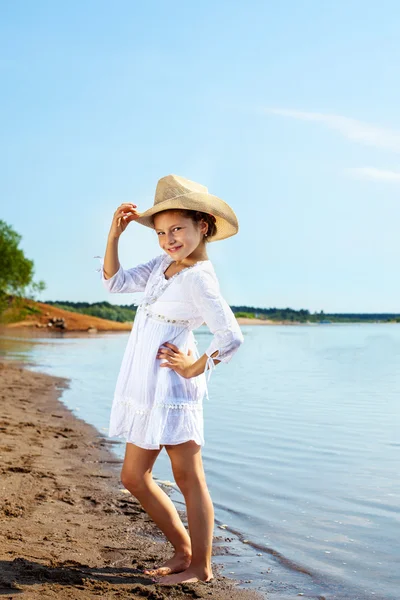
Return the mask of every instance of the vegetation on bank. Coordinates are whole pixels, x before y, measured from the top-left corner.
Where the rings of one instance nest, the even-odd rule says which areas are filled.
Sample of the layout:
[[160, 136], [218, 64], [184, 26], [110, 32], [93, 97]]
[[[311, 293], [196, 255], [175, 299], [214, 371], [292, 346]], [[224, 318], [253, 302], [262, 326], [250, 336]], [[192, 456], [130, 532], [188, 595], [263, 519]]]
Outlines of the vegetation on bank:
[[44, 301], [46, 304], [69, 311], [118, 322], [133, 322], [136, 314], [137, 305], [133, 304], [129, 305], [113, 305], [106, 301], [93, 303], [81, 302], [60, 301], [56, 302], [52, 301]]
[[16, 231], [3, 220], [0, 220], [0, 323], [4, 323], [13, 322], [24, 319], [37, 310], [26, 304], [26, 298], [34, 299], [34, 295], [45, 290], [46, 286], [44, 281], [34, 282], [34, 262], [26, 257], [19, 245], [22, 238]]
[[[306, 309], [296, 310], [288, 308], [283, 309], [275, 308], [257, 308], [245, 306], [231, 306], [234, 313], [237, 318], [259, 319], [280, 322], [305, 323], [341, 323], [384, 322], [400, 322], [400, 314], [388, 313], [378, 313], [374, 314], [366, 313], [324, 313], [324, 311], [311, 313]], [[136, 313], [137, 305], [133, 304], [129, 305], [113, 305], [107, 302], [99, 302], [91, 304], [82, 302], [74, 302], [64, 301], [56, 302], [45, 300], [45, 303], [59, 308], [84, 314], [120, 322], [133, 321]]]
[[259, 308], [243, 306], [230, 306], [237, 317], [242, 316], [251, 318], [264, 319], [280, 322], [315, 323], [351, 323], [382, 322], [400, 322], [400, 314], [392, 313], [326, 313], [323, 311], [311, 313], [305, 309], [296, 310], [289, 308], [282, 309], [278, 308]]

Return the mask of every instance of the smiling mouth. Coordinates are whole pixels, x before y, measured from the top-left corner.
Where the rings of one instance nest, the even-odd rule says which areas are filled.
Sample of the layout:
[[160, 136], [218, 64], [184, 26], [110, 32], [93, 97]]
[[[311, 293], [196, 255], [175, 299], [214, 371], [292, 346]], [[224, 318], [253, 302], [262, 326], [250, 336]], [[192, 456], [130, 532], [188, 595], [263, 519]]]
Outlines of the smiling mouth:
[[176, 246], [178, 247], [173, 247], [168, 249], [170, 253], [171, 252], [174, 252], [180, 249], [183, 246]]

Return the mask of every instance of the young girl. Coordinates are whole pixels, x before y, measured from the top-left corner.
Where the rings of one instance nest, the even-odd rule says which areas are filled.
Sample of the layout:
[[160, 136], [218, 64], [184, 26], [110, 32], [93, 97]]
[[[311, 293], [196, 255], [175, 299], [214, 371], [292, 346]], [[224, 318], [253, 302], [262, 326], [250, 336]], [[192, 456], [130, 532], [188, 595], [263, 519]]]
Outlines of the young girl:
[[[111, 293], [145, 292], [138, 307], [117, 380], [110, 419], [109, 437], [117, 436], [126, 439], [125, 457], [121, 473], [121, 482], [137, 499], [174, 547], [174, 555], [160, 567], [144, 572], [155, 577], [154, 581], [167, 584], [202, 581], [207, 582], [213, 578], [211, 562], [214, 510], [206, 483], [200, 448], [204, 445], [203, 426], [203, 396], [208, 394], [205, 372], [210, 376], [216, 364], [229, 362], [244, 339], [234, 314], [220, 292], [217, 276], [207, 254], [206, 243], [226, 238], [238, 233], [238, 223], [234, 211], [222, 200], [210, 194], [205, 186], [175, 175], [169, 175], [158, 181], [153, 207], [141, 214], [137, 212], [137, 205], [124, 203], [115, 211], [108, 238], [106, 253], [100, 270], [103, 283]], [[126, 270], [120, 264], [118, 258], [118, 239], [132, 220], [156, 231], [162, 253], [148, 262]], [[172, 501], [152, 479], [152, 468], [163, 446], [168, 453], [175, 481], [184, 496], [190, 536], [184, 526]], [[214, 335], [204, 355], [199, 356], [193, 330], [201, 326], [204, 321]]]

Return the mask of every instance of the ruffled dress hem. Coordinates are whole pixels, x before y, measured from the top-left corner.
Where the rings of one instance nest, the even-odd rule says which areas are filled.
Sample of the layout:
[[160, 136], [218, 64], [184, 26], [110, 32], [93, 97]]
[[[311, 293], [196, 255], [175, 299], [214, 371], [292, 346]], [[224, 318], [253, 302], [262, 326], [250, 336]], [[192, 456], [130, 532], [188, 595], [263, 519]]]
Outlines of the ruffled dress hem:
[[126, 441], [146, 449], [156, 449], [163, 445], [173, 445], [193, 439], [199, 446], [204, 446], [203, 404], [198, 402], [174, 403], [162, 401], [157, 402], [150, 408], [141, 408], [130, 402], [115, 399], [112, 408], [108, 433], [108, 437], [123, 437]]
[[117, 435], [109, 435], [110, 438], [115, 437], [123, 439], [127, 443], [131, 443], [137, 446], [147, 450], [152, 450], [161, 449], [162, 446], [169, 445], [176, 445], [190, 441], [194, 441], [201, 447], [205, 446], [205, 442], [203, 438], [195, 438], [191, 437], [176, 441], [177, 440], [165, 442], [166, 441], [161, 440], [158, 444], [150, 445], [143, 442], [131, 439], [129, 437], [126, 433], [121, 433]]

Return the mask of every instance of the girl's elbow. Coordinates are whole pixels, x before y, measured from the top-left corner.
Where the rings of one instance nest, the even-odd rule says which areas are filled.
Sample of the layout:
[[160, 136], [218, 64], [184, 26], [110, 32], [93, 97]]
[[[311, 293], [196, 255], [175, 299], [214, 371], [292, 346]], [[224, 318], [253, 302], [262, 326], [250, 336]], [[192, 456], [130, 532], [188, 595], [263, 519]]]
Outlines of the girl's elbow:
[[240, 332], [236, 332], [232, 337], [231, 343], [230, 345], [232, 354], [237, 353], [236, 352], [244, 341], [244, 338], [242, 333]]

